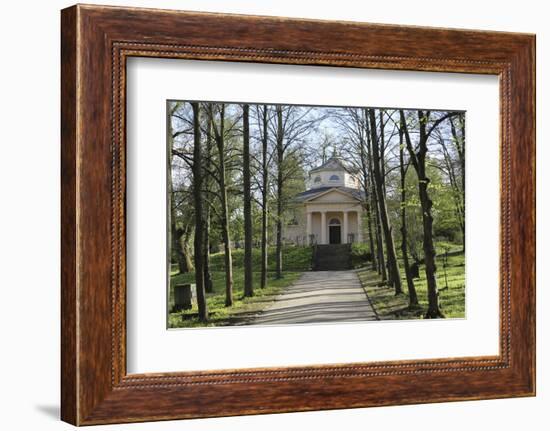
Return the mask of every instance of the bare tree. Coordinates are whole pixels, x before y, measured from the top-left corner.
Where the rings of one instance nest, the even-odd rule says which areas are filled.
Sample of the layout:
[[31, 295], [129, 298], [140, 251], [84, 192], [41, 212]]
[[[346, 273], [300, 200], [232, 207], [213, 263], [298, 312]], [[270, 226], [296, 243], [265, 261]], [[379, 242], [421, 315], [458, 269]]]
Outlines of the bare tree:
[[195, 228], [194, 249], [195, 271], [195, 278], [199, 320], [204, 322], [208, 320], [208, 311], [205, 292], [204, 281], [204, 243], [203, 226], [204, 222], [203, 215], [203, 201], [202, 184], [203, 180], [202, 159], [200, 120], [200, 107], [199, 103], [195, 102], [191, 104], [193, 111], [193, 125], [194, 141], [193, 164], [193, 179], [195, 215]]
[[[173, 151], [174, 143], [174, 133], [172, 123], [172, 117], [181, 104], [178, 101], [170, 106], [167, 124], [168, 130], [167, 168], [167, 184], [169, 204], [168, 219], [168, 224], [170, 228], [168, 232], [168, 242], [171, 246], [171, 250], [175, 253], [177, 260], [179, 273], [186, 273], [194, 269], [191, 261], [190, 254], [187, 249], [187, 244], [189, 240], [191, 229], [189, 223], [184, 223], [183, 227], [178, 227], [176, 212], [176, 192], [173, 185], [173, 174], [172, 170], [174, 153]], [[168, 262], [169, 266], [169, 274], [171, 270], [171, 260], [172, 256], [169, 256]]]
[[367, 152], [365, 148], [365, 140], [361, 139], [359, 144], [360, 146], [360, 152], [361, 168], [363, 189], [365, 194], [364, 208], [366, 209], [370, 255], [371, 253], [372, 269], [377, 271], [378, 263], [378, 254], [375, 250], [372, 228], [372, 220], [373, 216], [371, 208], [372, 204], [370, 182], [368, 171], [368, 167]]
[[[368, 109], [368, 116], [370, 124], [370, 128], [373, 162], [373, 170], [375, 190], [377, 194], [379, 212], [386, 245], [386, 250], [388, 266], [388, 271], [390, 275], [389, 283], [394, 287], [396, 296], [402, 293], [401, 281], [398, 263], [395, 248], [393, 236], [393, 230], [388, 215], [386, 203], [386, 195], [383, 183], [382, 170], [382, 161], [380, 153], [379, 138], [376, 132], [376, 121], [374, 109]], [[383, 130], [381, 130], [381, 135], [383, 134]]]
[[[233, 275], [232, 260], [231, 243], [229, 231], [229, 218], [228, 195], [228, 190], [226, 178], [227, 173], [226, 166], [226, 157], [227, 148], [226, 143], [225, 120], [225, 104], [222, 103], [215, 107], [213, 103], [209, 105], [209, 118], [214, 134], [217, 150], [218, 159], [216, 177], [218, 184], [218, 194], [221, 208], [220, 217], [220, 222], [224, 247], [225, 279], [226, 289], [225, 306], [233, 306]], [[219, 118], [216, 125], [216, 115], [215, 111], [218, 111]]]
[[400, 193], [401, 217], [401, 233], [402, 237], [401, 242], [401, 248], [407, 284], [409, 300], [409, 307], [410, 309], [418, 307], [418, 299], [409, 262], [407, 239], [408, 236], [406, 212], [407, 208], [406, 191], [406, 174], [410, 165], [407, 161], [406, 165], [404, 159], [403, 130], [400, 126], [399, 131], [399, 139], [400, 183], [401, 195]]
[[455, 191], [455, 200], [456, 210], [459, 220], [462, 232], [463, 246], [462, 251], [465, 251], [465, 243], [466, 239], [465, 234], [465, 151], [465, 117], [463, 113], [454, 117], [449, 117], [450, 126], [451, 126], [452, 141], [458, 157], [459, 163], [459, 175], [455, 173], [454, 165], [449, 155], [449, 151], [445, 151], [447, 164], [449, 169], [449, 174], [453, 188]]
[[406, 146], [410, 156], [410, 160], [417, 174], [418, 180], [419, 197], [422, 210], [423, 228], [423, 243], [425, 270], [426, 274], [428, 293], [428, 309], [426, 314], [426, 318], [439, 318], [444, 317], [439, 304], [439, 294], [437, 284], [436, 273], [437, 269], [436, 262], [436, 255], [433, 237], [433, 220], [432, 209], [433, 203], [429, 195], [428, 189], [430, 181], [426, 173], [426, 158], [428, 150], [428, 141], [431, 134], [441, 122], [457, 114], [456, 112], [449, 112], [440, 116], [436, 120], [432, 120], [430, 111], [417, 110], [418, 143], [415, 149], [410, 136], [408, 122], [404, 111], [400, 109], [400, 118], [405, 138]]
[[373, 191], [370, 193], [371, 201], [371, 206], [373, 210], [374, 222], [374, 231], [376, 243], [378, 271], [378, 273], [381, 277], [382, 282], [386, 282], [388, 278], [387, 275], [387, 268], [383, 244], [384, 240], [382, 231], [378, 197], [374, 187], [375, 182], [374, 177], [374, 167], [372, 152], [372, 146], [370, 128], [368, 118], [367, 110], [365, 110], [365, 116], [366, 120], [365, 123], [367, 143], [367, 150], [369, 166], [368, 189]]
[[244, 104], [242, 108], [243, 112], [243, 182], [244, 188], [243, 199], [244, 221], [244, 297], [250, 297], [254, 295], [253, 286], [252, 257], [252, 234], [251, 193], [250, 150], [249, 112], [249, 104]]
[[[209, 293], [213, 293], [213, 282], [210, 267], [210, 243], [211, 219], [212, 205], [207, 201], [204, 210], [204, 277], [205, 291]], [[208, 173], [212, 171], [212, 140], [211, 123], [207, 117], [206, 132], [207, 136], [206, 143], [206, 151], [204, 188], [207, 196], [211, 193], [212, 185], [212, 176]]]
[[260, 287], [264, 289], [267, 285], [268, 251], [268, 197], [269, 183], [268, 160], [268, 109], [267, 105], [263, 105], [261, 129], [262, 128], [261, 140], [262, 144], [261, 175], [262, 179], [261, 184], [261, 207], [262, 211], [261, 242], [261, 280]]
[[317, 124], [325, 115], [313, 116], [314, 108], [307, 108], [295, 106], [286, 106], [276, 105], [275, 112], [274, 136], [275, 140], [275, 163], [277, 172], [276, 181], [276, 278], [282, 278], [283, 260], [282, 250], [283, 246], [282, 238], [283, 218], [288, 199], [285, 188], [289, 180], [295, 179], [297, 174], [296, 164], [303, 165], [302, 153], [300, 144], [304, 143], [308, 135], [313, 131]]
[[276, 225], [276, 278], [282, 278], [282, 267], [283, 263], [282, 248], [282, 232], [283, 210], [283, 197], [284, 175], [283, 165], [285, 149], [284, 142], [284, 131], [282, 107], [279, 104], [276, 108], [277, 126], [276, 143], [277, 165], [277, 202]]
[[365, 110], [358, 108], [333, 109], [331, 115], [339, 125], [348, 139], [342, 143], [345, 149], [343, 153], [347, 154], [346, 161], [360, 173], [359, 180], [365, 196], [363, 204], [366, 212], [370, 255], [372, 268], [374, 270], [378, 270], [378, 249], [376, 249], [373, 234], [373, 226], [372, 191], [370, 183], [370, 157], [367, 142], [368, 138], [367, 133]]
[[[171, 225], [169, 242], [176, 256], [179, 273], [188, 273], [194, 270], [191, 247], [190, 243], [193, 238], [194, 228], [194, 207], [188, 204], [188, 195], [192, 195], [192, 191], [185, 189], [176, 190], [172, 188], [172, 201], [170, 202], [169, 223]], [[169, 181], [168, 185], [169, 191], [172, 186]]]

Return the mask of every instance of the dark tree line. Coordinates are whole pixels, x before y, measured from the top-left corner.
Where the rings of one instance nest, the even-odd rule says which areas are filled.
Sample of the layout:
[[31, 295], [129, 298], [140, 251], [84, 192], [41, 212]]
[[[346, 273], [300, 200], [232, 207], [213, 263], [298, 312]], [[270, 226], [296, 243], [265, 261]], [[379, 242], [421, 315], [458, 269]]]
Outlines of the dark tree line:
[[[464, 114], [459, 112], [362, 108], [321, 108], [279, 105], [259, 105], [192, 102], [171, 102], [168, 106], [168, 180], [169, 209], [168, 213], [169, 239], [173, 258], [180, 273], [194, 272], [200, 320], [208, 320], [206, 295], [214, 289], [209, 255], [220, 244], [224, 255], [225, 306], [234, 304], [234, 279], [232, 250], [237, 239], [244, 238], [244, 297], [254, 296], [254, 288], [267, 288], [269, 281], [269, 245], [274, 244], [274, 278], [284, 277], [283, 230], [292, 196], [303, 189], [306, 169], [327, 159], [331, 150], [338, 153], [357, 174], [364, 194], [366, 241], [372, 270], [377, 272], [382, 283], [392, 288], [397, 296], [403, 294], [403, 282], [406, 282], [410, 308], [417, 308], [419, 303], [414, 280], [419, 263], [424, 263], [428, 292], [427, 318], [443, 317], [439, 302], [436, 259], [436, 229], [442, 229], [441, 217], [434, 208], [435, 183], [449, 191], [453, 217], [445, 234], [453, 235], [457, 224], [463, 249], [465, 240], [465, 129]], [[260, 249], [259, 280], [255, 280], [252, 249], [257, 245]]]
[[[381, 281], [394, 289], [397, 296], [403, 293], [400, 261], [402, 262], [409, 300], [409, 308], [416, 309], [419, 303], [414, 281], [415, 274], [414, 267], [418, 268], [419, 263], [424, 263], [428, 295], [428, 308], [424, 317], [431, 318], [444, 317], [439, 304], [437, 277], [432, 188], [429, 172], [432, 167], [442, 172], [440, 181], [444, 181], [446, 187], [451, 189], [455, 215], [460, 227], [462, 247], [464, 251], [465, 224], [464, 219], [465, 168], [464, 145], [464, 114], [459, 112], [393, 110], [366, 108], [333, 109], [332, 116], [345, 138], [341, 140], [341, 150], [350, 165], [356, 167], [365, 195], [365, 208], [367, 233], [372, 268], [380, 274]], [[411, 234], [411, 228], [418, 230], [417, 222], [411, 225], [409, 217], [418, 212], [421, 216], [421, 235], [422, 253], [416, 253], [416, 235]], [[392, 215], [388, 207], [390, 201], [398, 203], [398, 214]], [[397, 231], [400, 235], [400, 260], [397, 253], [396, 241]], [[416, 185], [416, 194], [411, 193], [409, 185], [413, 181]], [[410, 205], [413, 199], [418, 199], [418, 205]], [[394, 230], [394, 224], [399, 225], [399, 231]], [[410, 176], [411, 166], [414, 178]], [[411, 263], [411, 250], [414, 258]]]
[[[206, 294], [212, 291], [212, 277], [210, 265], [211, 249], [219, 243], [223, 246], [225, 281], [225, 305], [229, 307], [234, 304], [234, 282], [232, 250], [235, 244], [240, 217], [244, 228], [244, 296], [253, 297], [255, 284], [253, 268], [254, 226], [253, 215], [258, 212], [262, 215], [259, 239], [261, 253], [259, 288], [268, 286], [268, 253], [270, 230], [275, 226], [275, 278], [283, 278], [283, 233], [284, 217], [292, 195], [298, 191], [293, 186], [296, 181], [303, 181], [304, 141], [321, 118], [315, 116], [312, 109], [292, 106], [188, 102], [170, 102], [168, 110], [168, 159], [168, 184], [170, 200], [169, 223], [170, 244], [181, 274], [194, 271], [200, 321], [208, 321]], [[189, 243], [193, 240], [192, 253]]]

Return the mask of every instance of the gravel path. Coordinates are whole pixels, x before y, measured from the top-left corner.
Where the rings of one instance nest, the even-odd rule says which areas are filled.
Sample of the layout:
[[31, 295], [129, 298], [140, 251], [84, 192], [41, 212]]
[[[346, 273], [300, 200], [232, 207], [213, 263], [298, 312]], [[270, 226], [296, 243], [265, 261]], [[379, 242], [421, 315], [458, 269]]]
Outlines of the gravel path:
[[277, 296], [274, 303], [270, 305], [246, 324], [251, 325], [314, 323], [342, 322], [376, 320], [376, 314], [370, 303], [355, 271], [318, 271], [306, 272], [294, 283]]

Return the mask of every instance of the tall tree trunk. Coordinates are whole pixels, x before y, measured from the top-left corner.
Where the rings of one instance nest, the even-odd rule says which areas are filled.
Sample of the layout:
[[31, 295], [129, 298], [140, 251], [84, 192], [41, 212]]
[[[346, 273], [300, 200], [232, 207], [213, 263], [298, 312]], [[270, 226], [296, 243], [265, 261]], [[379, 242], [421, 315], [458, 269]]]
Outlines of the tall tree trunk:
[[170, 228], [168, 232], [168, 244], [170, 244], [170, 251], [167, 264], [168, 268], [168, 274], [171, 274], [172, 257], [175, 253], [177, 259], [179, 274], [186, 273], [191, 269], [186, 264], [186, 260], [181, 245], [180, 238], [182, 234], [177, 229], [175, 194], [173, 188], [172, 172], [173, 152], [173, 142], [172, 115], [175, 109], [176, 108], [172, 108], [169, 117], [167, 121], [168, 133], [167, 164], [167, 186], [169, 203], [168, 220], [168, 224]]
[[168, 169], [169, 172], [168, 177], [168, 190], [170, 202], [169, 201], [170, 209], [168, 214], [170, 227], [169, 236], [169, 241], [172, 253], [170, 253], [169, 259], [169, 274], [171, 271], [171, 262], [173, 254], [175, 254], [178, 265], [178, 270], [180, 274], [187, 273], [192, 270], [192, 266], [188, 265], [188, 260], [183, 249], [182, 244], [183, 229], [177, 229], [177, 220], [175, 208], [175, 194], [173, 190], [171, 175], [171, 160]]
[[[168, 265], [169, 273], [171, 273], [171, 269], [172, 259], [175, 253], [178, 262], [179, 272], [182, 273], [182, 268], [181, 268], [178, 250], [178, 241], [176, 221], [174, 205], [174, 194], [172, 188], [172, 183], [171, 178], [168, 181], [168, 193], [170, 201], [169, 204], [169, 209], [168, 213], [170, 229], [168, 233], [169, 237], [169, 243], [171, 248], [171, 252], [168, 257]], [[171, 177], [171, 173], [169, 176]]]
[[426, 176], [423, 168], [419, 176], [424, 179], [419, 182], [419, 194], [423, 216], [423, 244], [428, 291], [428, 299], [429, 305], [426, 317], [433, 318], [444, 317], [440, 309], [439, 302], [439, 294], [437, 285], [436, 272], [437, 268], [436, 263], [436, 254], [433, 242], [433, 229], [432, 202], [429, 197], [428, 190], [429, 179]]
[[205, 213], [204, 238], [204, 277], [205, 291], [209, 293], [213, 293], [213, 283], [211, 275], [210, 264], [210, 227], [211, 221], [210, 210], [207, 205], [205, 209]]
[[221, 191], [222, 197], [222, 218], [221, 222], [222, 232], [222, 237], [224, 244], [224, 258], [226, 289], [225, 306], [233, 306], [233, 280], [232, 257], [231, 245], [229, 231], [228, 208], [227, 195], [227, 191], [225, 187], [225, 180], [221, 180], [224, 187], [223, 191]]
[[399, 149], [400, 169], [401, 205], [401, 247], [409, 297], [409, 308], [411, 309], [418, 306], [418, 300], [409, 262], [407, 240], [408, 234], [406, 216], [406, 176], [407, 170], [404, 163], [403, 131], [400, 127], [399, 132], [399, 140], [400, 144]]
[[451, 130], [457, 152], [459, 156], [460, 168], [461, 199], [462, 201], [459, 206], [461, 210], [461, 218], [460, 218], [463, 242], [462, 247], [462, 251], [465, 252], [465, 242], [466, 240], [465, 233], [465, 161], [464, 143], [465, 139], [465, 122], [463, 116], [458, 117], [461, 134], [460, 138], [458, 135], [457, 130], [452, 117], [449, 120], [451, 126]]
[[262, 127], [263, 125], [262, 148], [262, 187], [261, 191], [262, 195], [262, 223], [261, 246], [261, 282], [260, 287], [264, 289], [267, 285], [268, 248], [268, 204], [267, 200], [268, 192], [268, 153], [268, 115], [267, 106], [264, 105], [263, 110]]
[[464, 198], [463, 185], [459, 184], [459, 180], [457, 180], [454, 166], [452, 158], [446, 146], [444, 139], [440, 139], [440, 143], [442, 148], [446, 168], [448, 172], [449, 180], [453, 193], [453, 199], [455, 206], [455, 213], [461, 229], [463, 250], [464, 252], [465, 236], [465, 219]]
[[190, 242], [191, 238], [193, 232], [190, 226], [188, 226], [182, 229], [183, 232], [180, 238], [181, 249], [183, 254], [183, 259], [185, 263], [183, 267], [187, 268], [187, 272], [191, 272], [194, 271], [193, 260], [193, 255], [191, 251], [191, 246]]
[[[367, 120], [365, 124], [366, 128], [367, 144], [369, 156], [369, 169], [370, 173], [369, 178], [369, 189], [373, 190], [370, 195], [374, 212], [375, 226], [376, 248], [377, 252], [378, 274], [381, 276], [382, 282], [387, 282], [387, 269], [383, 245], [383, 241], [378, 200], [376, 191], [374, 189], [375, 180], [374, 182], [373, 166], [372, 147], [371, 141], [370, 128]], [[365, 113], [367, 117], [369, 116]]]
[[225, 105], [221, 103], [220, 116], [220, 131], [216, 136], [216, 142], [218, 151], [219, 167], [219, 177], [221, 212], [221, 218], [220, 222], [222, 233], [222, 238], [224, 245], [225, 282], [226, 284], [225, 306], [233, 306], [233, 280], [232, 257], [229, 229], [229, 217], [228, 200], [226, 179], [225, 146], [224, 126], [225, 118]]
[[175, 208], [173, 188], [172, 172], [173, 152], [173, 140], [172, 115], [175, 110], [175, 106], [170, 109], [170, 115], [168, 116], [166, 125], [168, 132], [168, 141], [166, 151], [166, 162], [167, 170], [166, 175], [168, 198], [168, 209], [167, 213], [168, 218], [167, 223], [169, 227], [167, 234], [167, 241], [170, 246], [170, 251], [168, 254], [166, 263], [167, 267], [168, 279], [171, 280], [172, 260], [173, 255], [172, 250], [175, 250], [174, 243], [174, 235], [176, 230], [175, 215], [174, 207]]
[[426, 175], [425, 164], [426, 166], [427, 142], [429, 135], [426, 127], [429, 117], [429, 113], [425, 114], [419, 109], [418, 114], [419, 130], [418, 149], [416, 153], [414, 149], [409, 134], [404, 112], [400, 110], [401, 123], [404, 131], [405, 139], [410, 158], [417, 173], [419, 183], [418, 185], [420, 202], [421, 206], [423, 223], [423, 246], [428, 295], [428, 308], [425, 318], [435, 318], [444, 317], [439, 305], [439, 295], [436, 276], [436, 255], [433, 240], [433, 224], [432, 207], [433, 203], [429, 197], [428, 188], [430, 180]]
[[194, 146], [193, 159], [193, 191], [195, 211], [195, 228], [194, 249], [195, 271], [195, 278], [199, 320], [205, 323], [208, 319], [208, 312], [205, 293], [204, 278], [203, 254], [204, 250], [203, 213], [203, 201], [202, 190], [203, 180], [201, 138], [200, 121], [200, 104], [196, 102], [191, 104], [193, 111]]
[[173, 232], [172, 242], [175, 238], [175, 243], [176, 249], [175, 247], [176, 254], [178, 261], [178, 270], [180, 274], [184, 274], [188, 273], [191, 269], [187, 263], [187, 259], [183, 250], [181, 243], [181, 233], [179, 229], [175, 232], [175, 236]]
[[384, 196], [387, 196], [386, 183], [386, 173], [385, 152], [386, 148], [385, 137], [385, 124], [383, 116], [383, 110], [379, 109], [380, 144], [379, 152], [380, 154], [380, 169]]
[[184, 238], [185, 234], [184, 229], [173, 229], [171, 234], [172, 240], [172, 247], [175, 251], [176, 256], [178, 265], [178, 270], [180, 274], [188, 273], [193, 270], [193, 266], [188, 253], [184, 249]]
[[[209, 293], [213, 293], [213, 284], [210, 267], [210, 237], [211, 215], [211, 209], [209, 204], [207, 204], [204, 211], [205, 215], [204, 216], [205, 221], [204, 232], [205, 239], [204, 240], [204, 275], [205, 291]], [[209, 172], [211, 168], [212, 146], [212, 132], [211, 134], [212, 121], [207, 121], [207, 136], [206, 161], [207, 169], [205, 175], [205, 188], [207, 194], [211, 191], [211, 183], [212, 183]]]
[[[378, 272], [383, 282], [386, 282], [388, 278], [387, 275], [387, 268], [384, 250], [383, 241], [384, 243], [378, 202], [375, 190], [374, 193], [371, 193], [372, 201], [372, 206], [374, 209], [375, 231], [376, 243], [377, 256], [378, 268]], [[374, 182], [371, 173], [371, 179], [370, 183], [373, 187]]]
[[[378, 145], [378, 155], [380, 174], [380, 179], [382, 187], [383, 199], [384, 206], [386, 203], [386, 198], [387, 194], [386, 190], [385, 171], [385, 129], [382, 109], [379, 109], [379, 125], [380, 131]], [[387, 264], [388, 278], [388, 286], [395, 286], [395, 274], [392, 265], [391, 266], [389, 255], [386, 260]], [[381, 226], [384, 226], [382, 219], [381, 210], [380, 210], [380, 218]], [[376, 130], [375, 126], [372, 124], [372, 130]], [[383, 234], [386, 242], [386, 233]], [[383, 200], [379, 200], [379, 206], [381, 201]], [[392, 241], [393, 239], [393, 233], [392, 235]]]
[[276, 228], [276, 278], [278, 279], [282, 278], [282, 267], [283, 263], [282, 248], [282, 229], [283, 207], [283, 168], [284, 146], [282, 108], [279, 106], [276, 107], [277, 121], [277, 135], [276, 139], [277, 149], [276, 147], [277, 155], [277, 205]]
[[368, 234], [369, 242], [369, 247], [371, 259], [371, 268], [373, 271], [377, 269], [377, 257], [375, 253], [374, 241], [373, 237], [372, 226], [372, 215], [370, 202], [367, 196], [365, 203], [366, 202], [365, 206], [367, 217]]
[[371, 199], [370, 198], [371, 191], [369, 185], [367, 166], [368, 164], [366, 152], [364, 147], [365, 143], [361, 139], [360, 146], [361, 170], [363, 178], [363, 184], [365, 196], [365, 208], [367, 216], [368, 229], [369, 245], [369, 250], [370, 248], [372, 270], [377, 270], [377, 261], [378, 261], [375, 249], [374, 244], [372, 229]]
[[375, 185], [375, 189], [378, 197], [380, 217], [386, 243], [386, 250], [388, 262], [388, 270], [391, 275], [391, 284], [394, 287], [396, 296], [402, 293], [401, 281], [393, 237], [392, 227], [389, 220], [386, 204], [386, 198], [384, 192], [383, 182], [381, 170], [381, 164], [378, 139], [376, 135], [376, 121], [374, 109], [369, 109], [368, 112], [370, 122], [370, 126], [374, 173]]
[[243, 104], [243, 181], [244, 191], [243, 195], [244, 199], [243, 205], [244, 213], [244, 297], [251, 297], [254, 293], [253, 288], [252, 253], [252, 238], [253, 234], [252, 229], [251, 198], [251, 183], [250, 160], [249, 111], [249, 105]]

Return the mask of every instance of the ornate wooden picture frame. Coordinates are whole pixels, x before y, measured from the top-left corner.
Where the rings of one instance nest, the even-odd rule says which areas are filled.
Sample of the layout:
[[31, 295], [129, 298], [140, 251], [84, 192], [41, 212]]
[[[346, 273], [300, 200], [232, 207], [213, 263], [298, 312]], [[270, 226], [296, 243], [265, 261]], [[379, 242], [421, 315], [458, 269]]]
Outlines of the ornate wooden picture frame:
[[[331, 409], [524, 396], [535, 395], [535, 36], [522, 34], [263, 17], [78, 5], [62, 11], [61, 45], [62, 51], [62, 151], [62, 328], [62, 385], [61, 416], [64, 421], [79, 425]], [[469, 357], [257, 369], [146, 374], [126, 374], [125, 145], [126, 60], [133, 56], [185, 59], [419, 71], [471, 73], [498, 75], [500, 84], [500, 161], [500, 355], [487, 357]]]

